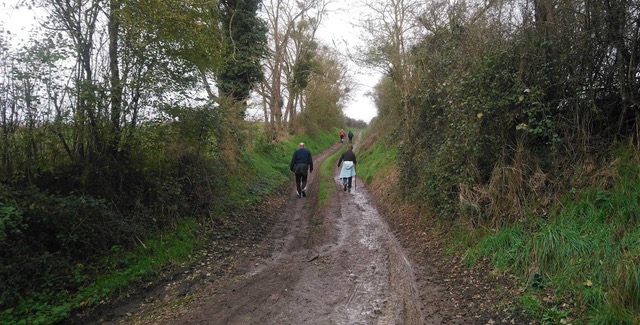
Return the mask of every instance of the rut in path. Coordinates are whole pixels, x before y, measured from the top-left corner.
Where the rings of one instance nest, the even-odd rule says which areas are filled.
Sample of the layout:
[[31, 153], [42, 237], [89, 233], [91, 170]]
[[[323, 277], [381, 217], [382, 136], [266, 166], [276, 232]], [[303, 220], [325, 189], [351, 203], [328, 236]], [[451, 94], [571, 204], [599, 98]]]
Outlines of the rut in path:
[[[319, 206], [316, 195], [320, 178], [327, 175], [318, 175], [320, 163], [333, 151], [329, 150], [313, 158], [317, 171], [309, 176], [309, 195], [305, 198], [298, 198], [293, 189], [287, 203], [287, 210], [280, 212], [279, 221], [265, 241], [259, 247], [257, 257], [247, 263], [240, 274], [222, 283], [197, 299], [178, 317], [167, 319], [165, 323], [217, 324], [422, 324], [421, 306], [416, 287], [411, 266], [401, 247], [371, 203], [366, 188], [359, 182], [360, 186], [351, 193], [343, 192], [337, 179], [336, 190], [326, 206]], [[338, 170], [334, 168], [332, 178], [336, 178]], [[332, 150], [341, 150], [341, 145], [335, 145]]]

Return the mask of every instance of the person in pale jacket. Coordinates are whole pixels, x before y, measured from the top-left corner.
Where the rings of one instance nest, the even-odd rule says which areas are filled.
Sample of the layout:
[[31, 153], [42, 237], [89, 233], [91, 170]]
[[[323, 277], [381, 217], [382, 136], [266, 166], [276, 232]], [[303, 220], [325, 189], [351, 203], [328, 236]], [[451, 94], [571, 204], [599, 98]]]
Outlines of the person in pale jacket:
[[356, 171], [355, 167], [357, 163], [356, 156], [353, 151], [353, 145], [349, 145], [347, 151], [343, 152], [339, 159], [337, 167], [343, 166], [340, 173], [340, 178], [343, 182], [343, 187], [344, 191], [351, 192], [352, 184], [352, 178], [356, 175]]

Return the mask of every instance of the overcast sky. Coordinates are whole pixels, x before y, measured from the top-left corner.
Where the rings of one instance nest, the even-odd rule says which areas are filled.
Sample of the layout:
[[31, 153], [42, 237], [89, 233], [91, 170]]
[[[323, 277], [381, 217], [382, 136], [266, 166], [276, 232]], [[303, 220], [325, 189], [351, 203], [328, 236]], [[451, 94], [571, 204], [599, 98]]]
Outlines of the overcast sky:
[[[344, 54], [348, 51], [354, 54], [356, 46], [361, 44], [359, 33], [359, 29], [353, 25], [359, 20], [359, 10], [355, 1], [350, 0], [348, 1], [335, 1], [328, 6], [328, 14], [324, 19], [321, 26], [318, 31], [319, 38], [327, 45], [336, 45], [340, 51]], [[354, 75], [356, 78], [356, 88], [352, 95], [353, 99], [348, 103], [345, 109], [345, 114], [349, 117], [368, 122], [377, 115], [377, 111], [371, 97], [366, 94], [371, 91], [380, 78], [380, 74], [378, 72], [355, 65], [353, 62], [349, 62]]]
[[[360, 18], [354, 1], [335, 1], [328, 6], [328, 14], [325, 18], [318, 32], [318, 36], [322, 42], [330, 46], [335, 45], [341, 53], [346, 54], [347, 50], [354, 52], [355, 46], [360, 43], [359, 30], [352, 25]], [[380, 73], [360, 67], [349, 61], [356, 88], [352, 91], [352, 98], [347, 104], [344, 112], [348, 117], [369, 122], [378, 113], [371, 98], [367, 95], [380, 78]], [[9, 31], [13, 34], [27, 34], [33, 26], [35, 12], [15, 9], [15, 4], [24, 0], [0, 0], [0, 30]]]

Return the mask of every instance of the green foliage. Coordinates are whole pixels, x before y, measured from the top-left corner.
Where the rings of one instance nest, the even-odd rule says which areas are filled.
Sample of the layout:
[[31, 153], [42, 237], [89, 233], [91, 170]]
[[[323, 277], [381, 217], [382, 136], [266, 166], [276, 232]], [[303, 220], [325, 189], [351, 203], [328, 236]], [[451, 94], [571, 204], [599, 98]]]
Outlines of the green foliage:
[[344, 103], [349, 91], [349, 87], [345, 84], [344, 71], [347, 70], [344, 63], [339, 59], [339, 55], [335, 51], [331, 51], [327, 46], [319, 49], [315, 56], [313, 75], [309, 79], [305, 89], [304, 109], [296, 118], [296, 122], [304, 126], [305, 130], [315, 130], [313, 129], [329, 130], [338, 126], [344, 128], [346, 121], [343, 111]]
[[368, 183], [372, 181], [375, 176], [386, 177], [393, 169], [397, 156], [397, 148], [391, 144], [393, 140], [392, 138], [376, 138], [378, 140], [370, 143], [366, 142], [365, 145], [359, 147], [354, 151], [357, 153], [358, 165], [358, 177]]
[[[194, 249], [189, 235], [170, 242], [167, 233], [180, 232], [185, 223], [201, 221], [259, 201], [260, 196], [271, 191], [287, 179], [286, 163], [293, 144], [263, 156], [246, 149], [245, 135], [250, 134], [243, 121], [200, 96], [202, 78], [234, 65], [244, 72], [243, 95], [260, 76], [258, 61], [264, 52], [265, 31], [259, 18], [242, 15], [230, 33], [223, 32], [219, 2], [145, 0], [134, 2], [47, 2], [47, 31], [44, 40], [33, 39], [25, 49], [13, 51], [1, 39], [3, 56], [0, 88], [5, 99], [0, 106], [2, 136], [0, 142], [0, 268], [2, 323], [50, 323], [63, 320], [75, 308], [90, 305], [149, 275], [173, 258], [163, 256], [174, 248], [185, 248], [168, 255], [185, 256]], [[245, 1], [240, 4], [254, 16], [260, 1]], [[165, 232], [163, 248], [155, 248], [153, 238]], [[118, 255], [118, 262], [106, 263], [104, 256]], [[328, 140], [309, 146], [318, 150], [327, 146]], [[95, 46], [98, 39], [112, 41], [106, 46]], [[150, 249], [132, 253], [140, 243]], [[321, 139], [329, 139], [327, 134], [319, 132]], [[237, 18], [238, 12], [227, 11]]]
[[346, 128], [344, 129], [351, 129], [353, 132], [357, 129], [365, 130], [368, 126], [368, 123], [362, 120], [357, 120], [353, 118], [347, 117], [346, 118]]
[[[178, 263], [193, 255], [202, 243], [200, 222], [210, 218], [225, 219], [223, 226], [206, 230], [211, 232], [228, 231], [218, 236], [231, 236], [239, 220], [225, 220], [227, 212], [259, 202], [261, 196], [271, 192], [291, 177], [288, 168], [291, 154], [302, 140], [312, 152], [317, 153], [335, 143], [335, 134], [321, 131], [315, 139], [308, 136], [292, 137], [280, 142], [267, 141], [259, 135], [253, 137], [252, 150], [243, 152], [238, 146], [234, 153], [244, 163], [233, 170], [225, 169], [226, 164], [218, 159], [224, 154], [216, 140], [215, 117], [205, 112], [181, 110], [176, 122], [145, 125], [131, 143], [138, 149], [132, 157], [132, 165], [137, 171], [130, 174], [121, 196], [113, 196], [112, 202], [79, 193], [53, 194], [34, 187], [20, 189], [4, 185], [0, 186], [0, 279], [5, 284], [0, 299], [0, 322], [9, 324], [28, 323], [50, 324], [66, 319], [74, 309], [92, 306], [101, 301], [113, 298], [131, 286], [151, 278], [169, 264]], [[67, 170], [58, 170], [61, 175]]]
[[[536, 92], [527, 87], [521, 80], [512, 59], [513, 49], [501, 47], [484, 49], [483, 55], [474, 59], [470, 68], [461, 70], [439, 61], [449, 59], [445, 57], [420, 58], [417, 64], [419, 72], [426, 74], [410, 99], [411, 104], [416, 110], [415, 116], [401, 131], [400, 137], [407, 140], [400, 144], [398, 162], [400, 173], [400, 181], [410, 189], [405, 195], [420, 200], [424, 197], [428, 198], [430, 203], [443, 217], [450, 218], [460, 211], [458, 200], [461, 187], [467, 184], [482, 184], [490, 180], [495, 168], [501, 161], [513, 159], [511, 152], [504, 149], [516, 147], [519, 138], [531, 139], [530, 144], [545, 148], [550, 141], [539, 141], [555, 130], [542, 130], [543, 123], [537, 120], [532, 112], [539, 103]], [[420, 56], [441, 40], [435, 36], [416, 47], [415, 53]], [[516, 127], [521, 119], [534, 126], [535, 131], [525, 133]], [[448, 67], [452, 69], [441, 74], [433, 72]]]
[[[616, 167], [621, 176], [609, 189], [589, 188], [573, 192], [562, 204], [555, 215], [547, 219], [532, 219], [526, 227], [522, 224], [507, 227], [484, 239], [469, 252], [468, 257], [472, 260], [484, 256], [490, 257], [498, 269], [511, 271], [527, 281], [533, 296], [536, 289], [549, 286], [560, 296], [570, 295], [575, 297], [579, 308], [585, 308], [586, 312], [580, 317], [590, 324], [630, 324], [640, 318], [640, 258], [640, 230], [636, 214], [640, 205], [640, 177], [640, 168], [630, 160], [628, 154], [623, 153]], [[566, 311], [549, 309], [537, 315], [543, 322], [552, 323], [567, 315]]]
[[105, 258], [92, 266], [79, 263], [75, 265], [74, 271], [78, 277], [83, 278], [89, 273], [100, 273], [95, 282], [87, 281], [80, 282], [81, 286], [75, 293], [67, 290], [60, 291], [50, 290], [32, 292], [21, 299], [21, 303], [17, 306], [0, 313], [0, 320], [4, 324], [52, 324], [66, 319], [74, 309], [84, 306], [90, 306], [109, 298], [116, 292], [127, 292], [130, 285], [144, 281], [156, 274], [169, 263], [173, 263], [188, 260], [195, 248], [203, 243], [194, 235], [198, 226], [192, 219], [178, 225], [176, 229], [162, 234], [131, 251], [121, 250], [119, 246], [114, 246], [112, 250], [114, 254]]
[[219, 0], [221, 23], [225, 44], [224, 63], [217, 73], [217, 83], [221, 93], [232, 98], [237, 101], [244, 101], [248, 98], [253, 85], [263, 80], [263, 74], [260, 62], [267, 54], [267, 24], [257, 15], [262, 1], [257, 0]]
[[87, 196], [77, 195], [58, 196], [45, 193], [35, 188], [17, 189], [5, 186], [0, 186], [0, 205], [4, 213], [2, 217], [3, 230], [0, 243], [0, 280], [5, 283], [0, 300], [4, 308], [26, 293], [41, 290], [62, 290], [68, 282], [75, 283], [70, 266], [74, 260], [81, 260], [98, 251], [105, 251], [111, 243], [131, 235], [136, 228], [116, 218], [110, 206], [104, 201]]
[[491, 235], [487, 235], [476, 244], [473, 250], [469, 251], [466, 257], [469, 262], [475, 260], [480, 256], [487, 256], [491, 258], [496, 268], [503, 270], [510, 270], [515, 271], [524, 265], [519, 264], [522, 260], [526, 260], [528, 256], [522, 256], [527, 253], [524, 247], [527, 241], [528, 234], [521, 228], [514, 226], [495, 233]]
[[[374, 97], [382, 124], [387, 123], [385, 131], [397, 138], [398, 186], [405, 199], [421, 203], [425, 202], [444, 219], [496, 229], [490, 236], [481, 240], [468, 254], [470, 260], [489, 256], [498, 268], [516, 273], [531, 291], [544, 290], [558, 300], [569, 297], [575, 301], [574, 311], [587, 323], [615, 324], [638, 323], [638, 254], [639, 178], [637, 157], [619, 152], [610, 157], [609, 149], [621, 140], [637, 146], [638, 121], [633, 102], [639, 91], [629, 71], [638, 71], [638, 60], [624, 60], [633, 56], [629, 46], [638, 40], [637, 23], [626, 18], [635, 16], [636, 6], [627, 2], [609, 4], [574, 1], [551, 7], [523, 7], [507, 13], [501, 5], [474, 8], [463, 2], [432, 4], [421, 13], [420, 20], [427, 31], [412, 48], [408, 57], [374, 56], [368, 58], [383, 66], [393, 67], [376, 87]], [[544, 298], [524, 301], [542, 322], [557, 323], [567, 316], [566, 311], [547, 304]], [[408, 61], [411, 80], [399, 78], [398, 60]], [[616, 170], [599, 170], [612, 161], [617, 161]], [[544, 300], [544, 306], [537, 308], [535, 302]], [[615, 49], [615, 60], [611, 60], [610, 49]], [[370, 47], [381, 51], [379, 42]]]
[[182, 0], [145, 0], [143, 1], [127, 2], [125, 6], [119, 10], [119, 17], [125, 35], [123, 37], [130, 46], [130, 55], [146, 55], [153, 53], [156, 59], [145, 63], [158, 64], [159, 69], [173, 70], [175, 77], [185, 72], [183, 69], [195, 66], [205, 71], [216, 71], [223, 63], [225, 46], [223, 40], [223, 32], [218, 24], [217, 9], [217, 2]]
[[386, 120], [391, 119], [395, 121], [400, 118], [401, 108], [400, 106], [402, 102], [400, 89], [394, 84], [392, 78], [385, 76], [381, 80], [375, 87], [374, 98], [373, 98], [376, 105], [378, 115], [378, 119], [384, 119]]
[[0, 208], [0, 242], [4, 242], [8, 240], [12, 236], [19, 235], [26, 227], [23, 221], [23, 217], [21, 211], [17, 208], [13, 206], [3, 204]]
[[534, 296], [530, 294], [524, 294], [519, 297], [520, 303], [520, 307], [526, 312], [536, 318], [540, 318], [540, 312], [543, 308], [543, 307], [539, 300]]
[[520, 302], [520, 305], [525, 312], [534, 318], [539, 320], [541, 324], [547, 325], [564, 324], [569, 324], [570, 322], [568, 318], [570, 312], [566, 310], [562, 310], [555, 306], [549, 307], [540, 302], [538, 298], [530, 294], [524, 294], [519, 298]]
[[[318, 43], [314, 40], [305, 38], [304, 32], [299, 34], [300, 39], [302, 52], [297, 59], [293, 68], [293, 81], [294, 89], [300, 91], [306, 89], [309, 83], [309, 79], [313, 71], [319, 67], [316, 67], [317, 63], [313, 61], [317, 53]], [[303, 24], [306, 28], [309, 24]]]
[[[207, 106], [197, 107], [172, 106], [166, 105], [161, 111], [167, 115], [173, 122], [172, 132], [176, 132], [175, 139], [186, 142], [189, 146], [200, 147], [210, 145], [207, 141], [219, 139], [221, 135], [216, 133], [218, 127], [222, 122], [222, 118], [219, 111]], [[141, 138], [141, 141], [148, 141], [148, 138]], [[157, 125], [151, 125], [152, 128]]]
[[[524, 9], [518, 14], [524, 17], [535, 16], [542, 19], [534, 24], [524, 19], [522, 29], [514, 28], [503, 20], [489, 19], [492, 9], [471, 13], [464, 3], [443, 4], [427, 10], [448, 11], [447, 19], [429, 18], [424, 22], [433, 28], [411, 50], [410, 62], [413, 79], [409, 88], [391, 72], [377, 85], [375, 97], [380, 118], [395, 119], [399, 127], [401, 143], [398, 151], [399, 182], [413, 190], [402, 193], [407, 197], [422, 200], [426, 197], [431, 205], [445, 218], [454, 218], [460, 211], [458, 200], [461, 189], [484, 185], [491, 180], [497, 166], [509, 166], [522, 148], [532, 155], [527, 162], [533, 170], [539, 167], [545, 174], [562, 175], [560, 162], [573, 159], [580, 150], [588, 151], [592, 142], [599, 140], [610, 143], [616, 140], [615, 133], [630, 137], [633, 131], [629, 129], [636, 121], [625, 107], [626, 95], [621, 96], [617, 85], [625, 89], [629, 77], [619, 75], [619, 68], [607, 61], [601, 44], [611, 44], [602, 37], [601, 30], [609, 30], [614, 36], [631, 26], [623, 24], [612, 32], [608, 19], [614, 21], [625, 14], [608, 16], [613, 8], [598, 7], [601, 13], [582, 12], [598, 20], [601, 29], [583, 28], [585, 23], [569, 13], [585, 11], [580, 1], [553, 10], [554, 21], [560, 23], [551, 27], [546, 20]], [[620, 5], [620, 13], [634, 11], [631, 7]], [[402, 89], [409, 89], [409, 93], [401, 99]], [[489, 216], [493, 221], [503, 216]], [[578, 44], [567, 41], [578, 39]]]

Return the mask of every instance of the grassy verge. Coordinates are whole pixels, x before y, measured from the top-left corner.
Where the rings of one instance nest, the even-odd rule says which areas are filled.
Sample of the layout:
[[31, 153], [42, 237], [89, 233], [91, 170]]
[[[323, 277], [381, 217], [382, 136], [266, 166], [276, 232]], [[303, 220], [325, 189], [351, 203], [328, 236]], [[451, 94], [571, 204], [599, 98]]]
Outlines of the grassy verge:
[[[533, 318], [544, 324], [640, 324], [640, 169], [633, 153], [619, 153], [615, 170], [603, 170], [602, 174], [618, 176], [606, 181], [607, 187], [597, 186], [572, 189], [561, 202], [545, 216], [530, 216], [498, 231], [484, 228], [469, 231], [469, 227], [447, 229], [451, 237], [448, 246], [451, 252], [466, 251], [467, 260], [472, 263], [481, 259], [489, 259], [497, 271], [516, 275], [527, 288], [517, 299], [519, 306]], [[370, 182], [393, 171], [397, 153], [383, 138], [377, 139], [367, 139], [357, 151], [359, 163], [358, 174], [361, 179]]]
[[490, 258], [497, 269], [507, 271], [517, 275], [526, 283], [527, 289], [521, 300], [522, 307], [545, 324], [571, 323], [576, 324], [640, 324], [640, 226], [640, 169], [629, 154], [623, 154], [624, 158], [620, 159], [616, 165], [617, 181], [608, 189], [596, 188], [574, 189], [565, 197], [558, 209], [547, 218], [535, 217], [486, 236], [468, 252], [470, 262], [482, 257]]
[[333, 169], [339, 157], [346, 148], [346, 143], [341, 149], [337, 151], [333, 154], [325, 159], [320, 167], [321, 175], [320, 180], [318, 198], [319, 196], [319, 203], [322, 207], [326, 202], [336, 190], [335, 181], [333, 173]]
[[[0, 324], [50, 324], [64, 322], [76, 309], [89, 307], [115, 298], [142, 283], [152, 281], [165, 268], [184, 263], [194, 259], [198, 251], [207, 243], [204, 230], [198, 221], [204, 216], [194, 216], [178, 223], [175, 228], [146, 240], [136, 240], [139, 244], [131, 249], [124, 249], [119, 246], [113, 246], [110, 254], [93, 262], [76, 265], [74, 270], [80, 289], [71, 291], [44, 290], [32, 293], [20, 300], [18, 307], [0, 311]], [[239, 229], [244, 221], [222, 216], [229, 209], [236, 209], [259, 203], [262, 196], [271, 193], [291, 177], [288, 166], [292, 155], [299, 142], [305, 142], [312, 152], [317, 153], [331, 146], [335, 141], [335, 133], [319, 131], [315, 137], [303, 136], [293, 136], [281, 141], [273, 143], [258, 141], [252, 146], [252, 151], [243, 153], [245, 163], [236, 170], [229, 170], [230, 175], [220, 192], [210, 217], [224, 219], [226, 229]], [[225, 231], [223, 228], [215, 231]]]
[[[196, 235], [198, 224], [193, 220], [187, 220], [179, 224], [174, 231], [164, 233], [156, 238], [152, 239], [130, 251], [123, 251], [118, 246], [113, 246], [113, 254], [102, 259], [94, 265], [76, 265], [76, 273], [79, 281], [89, 273], [100, 272], [94, 282], [83, 287], [78, 292], [50, 292], [46, 290], [42, 292], [32, 294], [22, 300], [18, 310], [5, 310], [0, 317], [2, 324], [51, 324], [65, 320], [70, 314], [72, 310], [80, 307], [93, 305], [106, 301], [118, 293], [127, 291], [132, 284], [149, 280], [163, 268], [170, 264], [182, 263], [188, 260], [193, 252], [201, 245], [201, 241]], [[24, 316], [16, 318], [16, 312]]]
[[384, 139], [379, 139], [379, 141], [365, 141], [356, 151], [358, 163], [357, 169], [358, 177], [367, 183], [369, 183], [373, 180], [374, 176], [385, 178], [394, 168], [397, 155], [397, 148], [394, 146], [388, 146]]
[[235, 192], [245, 196], [246, 199], [237, 201], [235, 205], [259, 202], [260, 197], [264, 194], [271, 192], [290, 179], [292, 174], [289, 170], [289, 165], [293, 152], [297, 149], [300, 142], [304, 142], [306, 147], [314, 154], [322, 151], [335, 143], [335, 136], [328, 132], [320, 132], [315, 139], [308, 136], [293, 136], [282, 141], [271, 143], [263, 143], [250, 152], [247, 157], [251, 167], [246, 174], [251, 175], [242, 182], [246, 182], [245, 186], [249, 191], [249, 195], [241, 190]]

